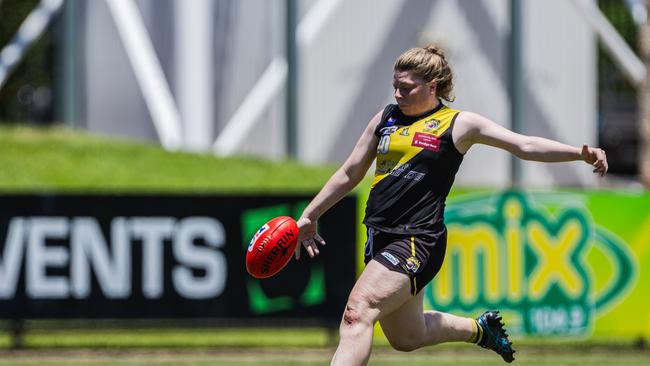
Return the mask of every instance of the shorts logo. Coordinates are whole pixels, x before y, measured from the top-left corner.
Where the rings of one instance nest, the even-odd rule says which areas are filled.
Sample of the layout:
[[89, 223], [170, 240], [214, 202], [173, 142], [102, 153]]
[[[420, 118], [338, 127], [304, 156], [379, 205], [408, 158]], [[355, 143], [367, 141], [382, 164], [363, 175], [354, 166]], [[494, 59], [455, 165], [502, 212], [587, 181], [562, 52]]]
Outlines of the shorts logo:
[[420, 267], [421, 265], [421, 261], [415, 257], [409, 257], [406, 262], [405, 266], [407, 271], [414, 273], [416, 273]]
[[398, 259], [391, 254], [386, 252], [382, 252], [381, 255], [383, 256], [394, 265], [398, 265], [399, 262]]
[[441, 140], [434, 136], [427, 134], [418, 132], [414, 135], [411, 146], [421, 147], [425, 149], [430, 151], [439, 152], [441, 143]]

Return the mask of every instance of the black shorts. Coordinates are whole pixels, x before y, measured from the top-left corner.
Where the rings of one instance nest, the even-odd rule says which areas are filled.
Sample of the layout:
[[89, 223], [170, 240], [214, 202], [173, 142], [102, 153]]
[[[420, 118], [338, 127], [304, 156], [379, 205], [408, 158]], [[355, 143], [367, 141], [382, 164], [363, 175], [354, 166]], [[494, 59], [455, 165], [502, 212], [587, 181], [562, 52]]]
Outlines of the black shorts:
[[411, 291], [414, 296], [428, 284], [440, 270], [445, 257], [447, 234], [446, 228], [437, 234], [426, 234], [406, 235], [392, 234], [378, 231], [372, 228], [368, 228], [368, 237], [364, 252], [364, 260], [365, 264], [374, 259], [389, 269], [398, 272], [406, 274], [411, 280]]

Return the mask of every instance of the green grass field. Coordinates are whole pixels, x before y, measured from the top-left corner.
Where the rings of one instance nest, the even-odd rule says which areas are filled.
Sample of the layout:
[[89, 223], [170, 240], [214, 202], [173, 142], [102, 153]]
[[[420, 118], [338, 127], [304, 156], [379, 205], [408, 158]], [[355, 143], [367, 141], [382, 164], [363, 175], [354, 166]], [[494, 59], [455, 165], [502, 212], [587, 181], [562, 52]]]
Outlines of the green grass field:
[[[28, 366], [45, 365], [100, 365], [104, 366], [141, 365], [185, 365], [189, 366], [210, 365], [220, 366], [261, 365], [268, 366], [329, 365], [329, 360], [334, 351], [334, 348], [253, 348], [178, 348], [156, 349], [77, 349], [0, 352], [0, 365], [23, 365]], [[620, 351], [615, 349], [587, 349], [575, 350], [564, 348], [541, 349], [525, 347], [516, 354], [517, 358], [512, 365], [541, 366], [581, 365], [606, 366], [634, 366], [649, 365], [650, 355], [646, 352], [631, 350]], [[409, 353], [400, 353], [384, 347], [375, 348], [370, 360], [370, 365], [383, 366], [406, 365], [415, 366], [429, 366], [433, 365], [450, 366], [468, 365], [495, 366], [505, 364], [496, 354], [469, 345], [461, 347], [438, 346]]]
[[[299, 193], [312, 193], [318, 190], [333, 172], [337, 166], [311, 167], [285, 161], [275, 162], [243, 157], [222, 159], [211, 156], [181, 152], [169, 153], [153, 144], [96, 137], [59, 129], [38, 130], [26, 128], [0, 127], [0, 192], [164, 192]], [[327, 365], [334, 350], [335, 336], [321, 328], [270, 328], [128, 329], [58, 329], [55, 322], [46, 326], [30, 328], [24, 335], [24, 350], [10, 350], [11, 341], [7, 332], [0, 332], [0, 365], [95, 365], [110, 366], [137, 365], [262, 365], [266, 366], [307, 365]], [[515, 339], [516, 357], [515, 365], [614, 365], [633, 366], [650, 365], [650, 351], [632, 347], [632, 342], [555, 342]], [[432, 347], [409, 353], [401, 353], [391, 350], [384, 338], [377, 337], [370, 365], [423, 365], [475, 365], [488, 366], [504, 364], [496, 354], [465, 344]]]
[[[7, 350], [9, 339], [6, 334], [0, 337], [0, 365], [104, 365], [108, 366], [143, 365], [262, 365], [269, 366], [292, 365], [327, 365], [334, 350], [332, 335], [322, 328], [259, 328], [137, 329], [55, 329], [50, 323], [46, 328], [31, 330], [25, 336], [25, 350]], [[527, 339], [516, 342], [517, 355], [516, 365], [610, 365], [637, 366], [650, 364], [650, 352], [633, 346], [631, 342], [569, 342]], [[447, 365], [451, 366], [468, 365], [496, 366], [504, 364], [497, 355], [472, 345], [462, 344], [445, 345], [425, 348], [411, 353], [403, 353], [392, 350], [383, 337], [377, 337], [370, 365]]]
[[311, 193], [319, 189], [335, 170], [336, 166], [308, 166], [288, 161], [268, 161], [250, 157], [217, 158], [211, 155], [182, 152], [167, 152], [155, 144], [98, 137], [60, 128], [38, 129], [19, 127], [0, 127], [0, 190], [7, 192], [59, 191], [86, 192], [230, 192], [236, 193], [300, 192]]
[[[10, 350], [10, 339], [7, 333], [0, 333], [0, 366], [7, 365], [98, 365], [115, 366], [138, 365], [221, 365], [225, 366], [252, 365], [278, 366], [283, 365], [328, 365], [336, 343], [336, 334], [320, 327], [306, 328], [233, 328], [229, 327], [201, 328], [104, 328], [96, 324], [91, 328], [78, 328], [65, 323], [58, 327], [56, 322], [27, 322], [28, 331], [24, 335], [24, 348], [20, 350]], [[632, 341], [610, 340], [579, 341], [575, 340], [519, 339], [515, 336], [516, 365], [555, 365], [638, 366], [650, 364], [650, 350], [634, 345]], [[430, 347], [409, 353], [403, 353], [392, 350], [386, 340], [380, 334], [375, 337], [373, 353], [370, 365], [409, 365], [413, 366], [436, 365], [454, 366], [463, 365], [497, 366], [505, 364], [495, 353], [462, 343]]]

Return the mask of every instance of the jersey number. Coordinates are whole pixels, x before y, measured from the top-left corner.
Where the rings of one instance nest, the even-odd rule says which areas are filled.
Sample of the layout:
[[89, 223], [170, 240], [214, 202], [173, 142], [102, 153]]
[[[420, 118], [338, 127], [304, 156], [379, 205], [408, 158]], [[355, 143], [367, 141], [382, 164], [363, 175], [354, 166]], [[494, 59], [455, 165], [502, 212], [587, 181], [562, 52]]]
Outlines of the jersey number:
[[382, 135], [382, 136], [378, 144], [378, 146], [377, 150], [378, 154], [387, 154], [389, 150], [390, 139], [390, 135]]

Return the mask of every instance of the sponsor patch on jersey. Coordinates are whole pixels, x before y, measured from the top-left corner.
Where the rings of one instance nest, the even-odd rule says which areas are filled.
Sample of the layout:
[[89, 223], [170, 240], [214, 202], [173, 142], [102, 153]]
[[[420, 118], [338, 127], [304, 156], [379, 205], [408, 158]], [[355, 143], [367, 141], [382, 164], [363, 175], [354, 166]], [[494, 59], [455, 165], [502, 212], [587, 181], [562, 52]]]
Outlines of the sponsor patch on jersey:
[[399, 262], [397, 258], [391, 254], [387, 252], [382, 252], [381, 255], [383, 256], [394, 265], [397, 266]]
[[394, 160], [380, 160], [382, 161], [377, 161], [376, 170], [376, 174], [385, 174], [393, 170], [395, 167], [399, 162]]
[[397, 119], [393, 117], [390, 117], [385, 124], [385, 126], [392, 126], [396, 123]]
[[441, 140], [434, 136], [426, 133], [417, 132], [414, 136], [412, 142], [411, 146], [420, 147], [430, 151], [439, 152], [440, 148]]

